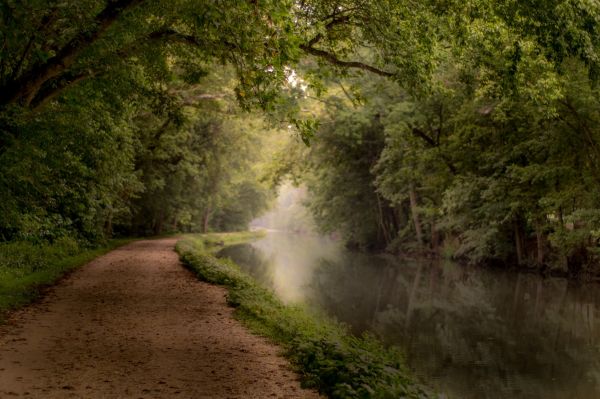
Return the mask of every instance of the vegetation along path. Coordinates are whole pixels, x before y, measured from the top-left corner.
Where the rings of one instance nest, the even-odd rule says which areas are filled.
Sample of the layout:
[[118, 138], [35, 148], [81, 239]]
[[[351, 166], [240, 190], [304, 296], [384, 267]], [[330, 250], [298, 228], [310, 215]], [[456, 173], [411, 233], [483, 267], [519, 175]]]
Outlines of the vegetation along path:
[[60, 284], [39, 304], [16, 313], [0, 332], [0, 397], [22, 396], [52, 398], [78, 397], [93, 398], [236, 398], [269, 397], [302, 398], [319, 397], [316, 393], [301, 389], [298, 380], [276, 348], [261, 338], [250, 334], [232, 317], [232, 310], [226, 306], [224, 289], [198, 281], [182, 267], [173, 249], [176, 239], [162, 239], [135, 242], [96, 259], [74, 273]]

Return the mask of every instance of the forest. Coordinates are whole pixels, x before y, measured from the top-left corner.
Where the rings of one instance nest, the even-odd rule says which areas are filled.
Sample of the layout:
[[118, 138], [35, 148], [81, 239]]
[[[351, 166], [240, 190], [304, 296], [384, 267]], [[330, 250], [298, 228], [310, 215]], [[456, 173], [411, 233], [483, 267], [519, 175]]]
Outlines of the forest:
[[334, 233], [356, 250], [445, 257], [472, 264], [527, 269], [572, 276], [598, 276], [600, 267], [600, 5], [594, 0], [427, 0], [423, 1], [307, 0], [1, 0], [0, 11], [0, 245], [25, 242], [36, 246], [71, 241], [88, 247], [114, 236], [143, 236], [169, 233], [243, 230], [272, 205], [278, 186], [290, 181], [307, 188], [307, 206], [321, 232]]

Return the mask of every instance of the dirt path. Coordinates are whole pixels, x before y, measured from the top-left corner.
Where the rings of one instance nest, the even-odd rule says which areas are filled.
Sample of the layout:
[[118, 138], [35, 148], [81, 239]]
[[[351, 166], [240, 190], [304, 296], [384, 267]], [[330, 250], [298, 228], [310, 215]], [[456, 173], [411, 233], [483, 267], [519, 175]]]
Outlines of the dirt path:
[[261, 338], [249, 334], [232, 316], [232, 310], [225, 304], [224, 289], [199, 282], [179, 264], [178, 257], [173, 251], [174, 238], [136, 242], [101, 257], [80, 269], [60, 284], [40, 303], [17, 313], [6, 326], [0, 327], [0, 397], [67, 398], [318, 398], [314, 392], [301, 389], [296, 377], [284, 359], [277, 355], [278, 349]]

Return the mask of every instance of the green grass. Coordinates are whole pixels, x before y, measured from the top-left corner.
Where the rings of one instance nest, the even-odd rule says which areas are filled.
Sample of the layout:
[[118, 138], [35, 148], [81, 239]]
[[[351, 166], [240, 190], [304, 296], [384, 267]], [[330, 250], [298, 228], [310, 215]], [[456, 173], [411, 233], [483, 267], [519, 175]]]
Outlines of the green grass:
[[84, 248], [76, 240], [69, 238], [63, 238], [51, 244], [35, 244], [23, 241], [0, 243], [0, 321], [1, 323], [9, 312], [30, 303], [40, 297], [46, 287], [53, 284], [68, 272], [117, 247], [132, 241], [131, 239], [112, 240], [99, 248]]
[[[285, 305], [270, 291], [260, 286], [230, 260], [217, 259], [213, 254], [216, 241], [221, 247], [224, 236], [209, 235], [205, 236], [188, 236], [177, 243], [177, 250], [184, 264], [204, 281], [225, 286], [228, 290], [228, 303], [237, 309], [235, 315], [254, 332], [267, 337], [284, 348], [285, 354], [302, 376], [303, 386], [317, 389], [322, 393], [332, 398], [432, 398], [430, 394], [416, 382], [405, 365], [404, 358], [398, 349], [385, 347], [380, 341], [371, 336], [355, 337], [343, 326], [324, 317], [312, 314], [302, 307]], [[231, 234], [226, 237], [229, 243], [243, 241], [242, 236]]]
[[194, 244], [195, 248], [205, 249], [211, 252], [215, 252], [221, 249], [222, 247], [246, 242], [260, 238], [265, 237], [265, 232], [261, 230], [254, 231], [232, 232], [199, 234], [187, 234], [182, 236], [185, 240]]

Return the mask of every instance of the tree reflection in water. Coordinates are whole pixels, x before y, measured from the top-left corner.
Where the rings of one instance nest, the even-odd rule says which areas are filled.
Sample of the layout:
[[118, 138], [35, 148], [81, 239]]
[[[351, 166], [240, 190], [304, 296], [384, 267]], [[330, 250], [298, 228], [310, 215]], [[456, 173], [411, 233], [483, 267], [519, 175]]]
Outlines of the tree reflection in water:
[[367, 331], [373, 332], [387, 342], [403, 348], [411, 365], [422, 378], [452, 398], [477, 399], [533, 398], [564, 399], [597, 399], [600, 395], [600, 335], [597, 311], [600, 304], [600, 286], [596, 284], [575, 284], [566, 280], [490, 270], [467, 268], [448, 262], [433, 262], [402, 261], [392, 257], [367, 255], [344, 251], [338, 244], [315, 237], [290, 236], [283, 234], [269, 234], [266, 238], [250, 245], [241, 245], [224, 250], [223, 254], [232, 258], [262, 283], [274, 289], [286, 302], [302, 302], [322, 310], [348, 325], [357, 334]]

